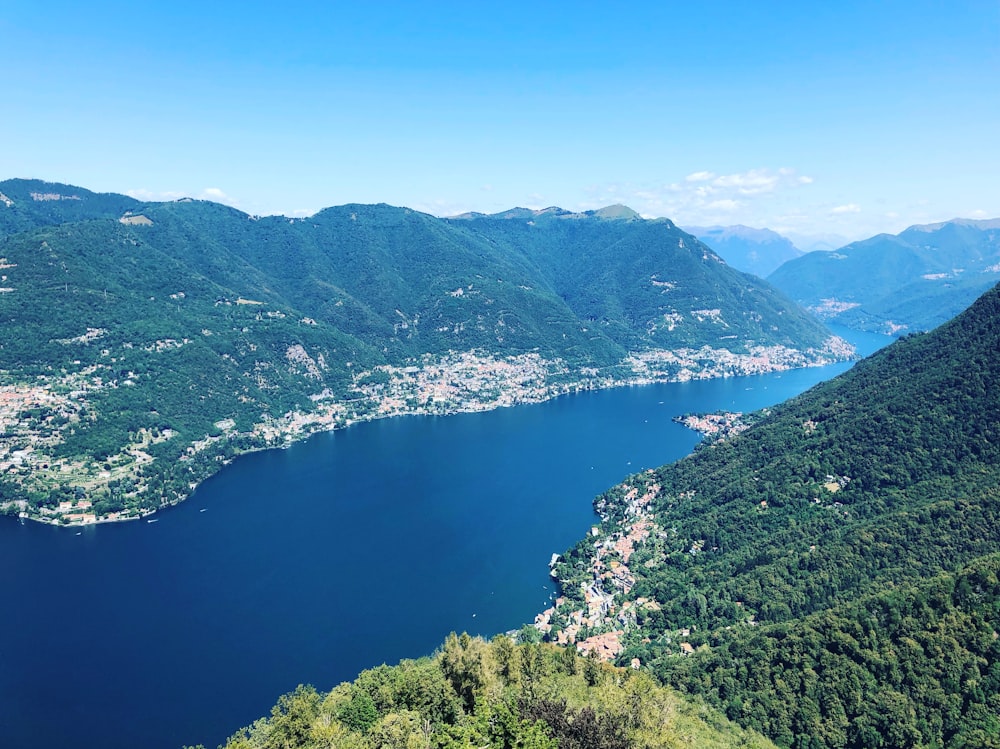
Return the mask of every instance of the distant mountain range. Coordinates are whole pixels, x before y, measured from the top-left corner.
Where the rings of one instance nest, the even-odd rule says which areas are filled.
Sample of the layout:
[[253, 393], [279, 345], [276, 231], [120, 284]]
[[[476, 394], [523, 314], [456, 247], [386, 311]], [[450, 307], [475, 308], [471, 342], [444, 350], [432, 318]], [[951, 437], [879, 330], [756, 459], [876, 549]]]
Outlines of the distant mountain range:
[[702, 227], [690, 226], [683, 227], [686, 231], [696, 236], [720, 255], [728, 263], [737, 269], [765, 278], [784, 263], [804, 255], [803, 251], [799, 249], [787, 238], [769, 229], [758, 229], [739, 225]]
[[833, 250], [848, 244], [850, 240], [846, 237], [833, 233], [811, 234], [801, 234], [796, 232], [788, 231], [786, 234], [787, 238], [794, 243], [796, 247], [806, 253], [816, 251], [826, 251]]
[[897, 235], [882, 234], [829, 252], [813, 252], [787, 262], [767, 277], [770, 282], [822, 318], [855, 328], [893, 334], [933, 328], [959, 313], [981, 294], [1000, 280], [1000, 220], [977, 220], [958, 219], [947, 222], [911, 227]]
[[648, 221], [621, 205], [579, 215], [556, 208], [445, 220], [388, 205], [349, 205], [326, 209], [306, 219], [258, 218], [216, 203], [190, 200], [143, 204], [125, 196], [96, 194], [75, 186], [10, 179], [0, 186], [0, 312], [5, 334], [0, 346], [0, 386], [13, 393], [0, 411], [6, 429], [0, 439], [0, 505], [43, 519], [82, 522], [133, 515], [179, 499], [232, 455], [366, 418], [406, 413], [443, 413], [538, 400], [575, 389], [772, 370], [825, 362], [848, 355], [849, 348], [767, 283], [732, 269], [704, 244], [665, 219]]

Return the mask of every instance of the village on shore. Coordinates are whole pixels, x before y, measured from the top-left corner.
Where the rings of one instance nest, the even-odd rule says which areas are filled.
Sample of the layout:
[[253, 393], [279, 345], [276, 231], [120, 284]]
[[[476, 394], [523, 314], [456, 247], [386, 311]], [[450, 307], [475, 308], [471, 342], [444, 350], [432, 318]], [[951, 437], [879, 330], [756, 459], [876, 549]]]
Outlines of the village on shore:
[[[589, 368], [572, 371], [560, 360], [547, 360], [534, 353], [502, 357], [473, 352], [450, 353], [444, 356], [426, 355], [404, 367], [384, 366], [353, 373], [353, 385], [346, 397], [324, 390], [311, 396], [312, 408], [276, 416], [263, 415], [250, 432], [237, 432], [234, 418], [218, 420], [215, 433], [192, 442], [181, 457], [181, 463], [212, 455], [216, 470], [233, 458], [232, 444], [239, 442], [237, 453], [287, 446], [314, 433], [347, 427], [358, 422], [403, 415], [444, 415], [540, 402], [568, 393], [622, 386], [757, 374], [828, 364], [851, 353], [841, 339], [832, 339], [827, 351], [806, 353], [778, 346], [758, 347], [745, 354], [710, 348], [650, 351], [633, 354], [611, 373]], [[0, 496], [0, 510], [32, 520], [63, 525], [82, 525], [138, 519], [151, 513], [149, 508], [99, 514], [94, 508], [95, 499], [112, 488], [136, 496], [150, 490], [145, 481], [154, 458], [147, 449], [153, 444], [179, 437], [169, 429], [158, 431], [140, 430], [117, 453], [100, 462], [87, 456], [59, 457], [56, 448], [81, 421], [98, 418], [89, 396], [108, 385], [99, 366], [68, 374], [37, 378], [33, 383], [10, 383], [0, 372], [0, 474], [6, 487], [20, 487], [22, 496]], [[316, 380], [320, 365], [298, 345], [287, 351], [288, 368]], [[206, 476], [193, 472], [183, 490], [155, 504], [162, 506], [183, 500]], [[27, 500], [27, 495], [61, 490], [60, 502], [37, 507]]]

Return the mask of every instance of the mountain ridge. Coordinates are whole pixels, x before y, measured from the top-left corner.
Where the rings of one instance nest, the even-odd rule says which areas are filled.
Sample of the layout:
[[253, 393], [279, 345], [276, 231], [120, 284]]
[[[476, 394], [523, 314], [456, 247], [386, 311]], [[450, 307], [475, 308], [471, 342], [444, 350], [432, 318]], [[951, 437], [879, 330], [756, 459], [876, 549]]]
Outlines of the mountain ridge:
[[490, 219], [494, 220], [547, 218], [568, 219], [596, 218], [606, 220], [670, 220], [666, 219], [643, 219], [639, 213], [622, 204], [614, 204], [598, 209], [575, 212], [555, 206], [551, 206], [543, 209], [534, 209], [517, 207], [493, 214], [487, 214], [479, 212], [468, 212], [444, 218], [456, 220]]
[[932, 329], [962, 311], [1000, 278], [1000, 220], [957, 219], [949, 222], [912, 226], [896, 235], [882, 234], [827, 252], [819, 251], [788, 261], [768, 276], [768, 280], [822, 319], [829, 320], [854, 328], [894, 334]]
[[0, 183], [0, 237], [45, 225], [97, 218], [115, 218], [141, 204], [138, 200], [114, 193], [95, 193], [87, 189], [66, 184], [35, 179], [8, 179]]
[[696, 236], [715, 250], [729, 263], [738, 269], [765, 278], [783, 264], [804, 254], [791, 240], [772, 230], [766, 228], [760, 229], [739, 225], [730, 226], [684, 227], [686, 231]]
[[980, 229], [1000, 229], [1000, 218], [990, 219], [973, 219], [957, 217], [946, 221], [924, 224], [918, 224], [908, 227], [903, 233], [909, 232], [914, 230], [919, 231], [934, 232], [950, 224], [961, 226], [967, 226]]
[[[59, 211], [31, 212], [28, 228], [0, 238], [0, 316], [10, 334], [0, 346], [0, 385], [14, 394], [0, 417], [10, 428], [0, 440], [0, 506], [44, 521], [79, 522], [132, 517], [185, 497], [198, 482], [241, 451], [283, 445], [312, 431], [341, 427], [362, 419], [409, 413], [446, 413], [536, 401], [578, 389], [764, 371], [827, 362], [850, 355], [846, 346], [764, 282], [730, 269], [714, 252], [666, 220], [646, 221], [619, 207], [562, 220], [556, 210], [519, 218], [450, 220], [384, 204], [329, 207], [308, 218], [256, 217], [214, 202], [187, 199], [153, 204], [100, 196], [90, 200], [31, 200], [31, 204], [87, 206], [82, 218]], [[31, 184], [4, 182], [6, 195], [30, 195]], [[76, 188], [45, 188], [61, 196]]]

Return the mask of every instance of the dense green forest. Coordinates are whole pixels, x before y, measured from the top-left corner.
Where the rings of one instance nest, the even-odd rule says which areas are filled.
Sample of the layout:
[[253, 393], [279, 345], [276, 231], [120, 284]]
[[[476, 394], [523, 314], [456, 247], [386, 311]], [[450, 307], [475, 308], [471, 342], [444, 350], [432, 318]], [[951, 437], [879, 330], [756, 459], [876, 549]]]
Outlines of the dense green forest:
[[[986, 746], [1000, 743], [1000, 724], [996, 721], [1000, 668], [997, 572], [1000, 525], [1000, 290], [993, 288], [958, 318], [930, 333], [909, 336], [858, 364], [845, 374], [759, 416], [754, 426], [738, 436], [706, 443], [684, 461], [636, 476], [598, 498], [596, 507], [604, 519], [600, 536], [582, 541], [555, 565], [565, 599], [550, 617], [554, 639], [591, 611], [573, 640], [618, 630], [624, 644], [617, 657], [625, 664], [634, 658], [673, 685], [706, 698], [743, 725], [756, 727], [784, 747]], [[600, 593], [615, 600], [600, 618], [592, 612]]]
[[725, 711], [730, 718], [769, 735], [780, 745], [810, 747], [944, 746], [955, 747], [1000, 747], [1000, 581], [1000, 555], [980, 559], [957, 573], [942, 574], [919, 584], [898, 586], [885, 593], [874, 594], [809, 615], [791, 623], [716, 631], [704, 638], [706, 646], [683, 658], [660, 658], [651, 664], [666, 681], [685, 691], [702, 696]]
[[[713, 250], [666, 219], [644, 220], [621, 205], [589, 214], [575, 214], [557, 209], [452, 219], [451, 225], [464, 226], [496, 243], [520, 248], [535, 264], [579, 318], [596, 323], [605, 334], [634, 351], [651, 345], [669, 349], [679, 345], [700, 346], [710, 341], [729, 341], [726, 346], [737, 351], [747, 339], [796, 346], [798, 341], [815, 340], [814, 321], [802, 317], [796, 305], [762, 285], [747, 282], [750, 277], [725, 264]], [[673, 325], [671, 314], [690, 309], [717, 309], [721, 315], [701, 314]], [[662, 262], [669, 254], [670, 264]]]
[[38, 227], [98, 218], [117, 218], [140, 205], [139, 201], [123, 195], [108, 193], [94, 193], [83, 188], [31, 179], [13, 179], [0, 181], [0, 225], [0, 237], [25, 231]]
[[758, 734], [738, 728], [715, 711], [656, 684], [648, 675], [582, 658], [573, 650], [534, 643], [516, 644], [504, 635], [489, 642], [453, 633], [436, 655], [364, 671], [353, 683], [343, 683], [324, 695], [305, 685], [281, 697], [268, 716], [237, 732], [225, 745], [226, 749], [283, 749], [300, 748], [401, 749], [493, 747], [497, 749], [610, 749], [688, 747], [765, 747], [774, 746]]
[[535, 401], [573, 390], [628, 383], [715, 376], [827, 362], [850, 355], [847, 346], [764, 282], [729, 269], [711, 250], [667, 221], [645, 221], [623, 208], [585, 214], [524, 212], [520, 218], [449, 221], [387, 205], [351, 205], [326, 209], [307, 219], [256, 217], [207, 201], [146, 202], [33, 180], [7, 180], [0, 190], [0, 317], [6, 334], [0, 344], [0, 509], [63, 523], [136, 516], [185, 497], [195, 485], [241, 451], [278, 446], [317, 430], [335, 428], [363, 419], [409, 413], [447, 413]]

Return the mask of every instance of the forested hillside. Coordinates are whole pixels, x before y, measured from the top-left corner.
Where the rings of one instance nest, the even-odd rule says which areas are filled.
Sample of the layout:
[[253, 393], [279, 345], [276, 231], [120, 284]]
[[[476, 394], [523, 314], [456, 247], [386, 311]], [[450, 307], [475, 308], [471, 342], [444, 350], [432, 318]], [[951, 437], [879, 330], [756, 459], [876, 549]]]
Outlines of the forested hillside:
[[553, 219], [449, 221], [387, 205], [351, 205], [326, 209], [307, 219], [257, 218], [217, 203], [190, 200], [141, 204], [125, 196], [99, 195], [67, 185], [13, 179], [2, 184], [0, 254], [0, 428], [0, 509], [50, 521], [83, 523], [136, 516], [181, 498], [240, 451], [280, 445], [315, 431], [343, 426], [358, 420], [407, 413], [450, 413], [540, 400], [576, 389], [755, 372], [824, 363], [851, 355], [850, 349], [767, 284], [729, 269], [711, 250], [667, 221], [646, 221], [617, 208], [585, 215], [553, 210]]
[[687, 658], [661, 658], [652, 667], [667, 681], [718, 706], [731, 718], [768, 735], [781, 745], [873, 747], [938, 746], [963, 747], [1000, 747], [1000, 646], [996, 643], [1000, 622], [1000, 555], [983, 557], [957, 573], [942, 574], [922, 583], [906, 585], [821, 611], [793, 622], [715, 632], [705, 638], [706, 645]]
[[124, 195], [94, 193], [85, 189], [68, 185], [37, 180], [12, 179], [0, 182], [0, 237], [43, 226], [97, 218], [117, 218], [141, 203]]
[[997, 585], [1000, 500], [1000, 292], [995, 287], [958, 318], [928, 334], [910, 335], [855, 366], [847, 373], [773, 409], [743, 434], [703, 445], [687, 460], [636, 476], [596, 500], [603, 519], [601, 534], [576, 546], [554, 567], [564, 593], [558, 607], [539, 620], [552, 639], [578, 642], [629, 663], [633, 658], [681, 689], [703, 695], [737, 721], [760, 729], [782, 746], [994, 746], [1000, 743], [997, 696], [1000, 691], [1000, 590]]
[[853, 328], [893, 334], [928, 330], [950, 319], [963, 310], [1000, 278], [1000, 220], [956, 220], [948, 222], [911, 227], [897, 235], [880, 235], [828, 252], [813, 252], [787, 262], [768, 276], [768, 280], [818, 316]]
[[717, 713], [656, 684], [649, 676], [579, 657], [574, 650], [536, 644], [516, 645], [503, 635], [490, 642], [452, 634], [434, 657], [366, 670], [352, 683], [343, 683], [324, 695], [304, 686], [280, 699], [269, 715], [230, 737], [225, 749], [252, 749], [421, 747], [522, 747], [526, 749], [601, 749], [705, 747], [711, 749], [774, 746], [758, 734], [740, 729]]
[[721, 346], [734, 351], [744, 350], [741, 341], [768, 342], [790, 346], [799, 340], [814, 340], [815, 331], [801, 318], [799, 308], [755, 279], [728, 266], [713, 250], [666, 219], [644, 220], [622, 205], [583, 214], [554, 209], [539, 211], [513, 211], [495, 216], [472, 216], [451, 221], [458, 226], [465, 226], [496, 244], [519, 248], [535, 265], [577, 317], [594, 325], [596, 331], [633, 350], [648, 347]]

